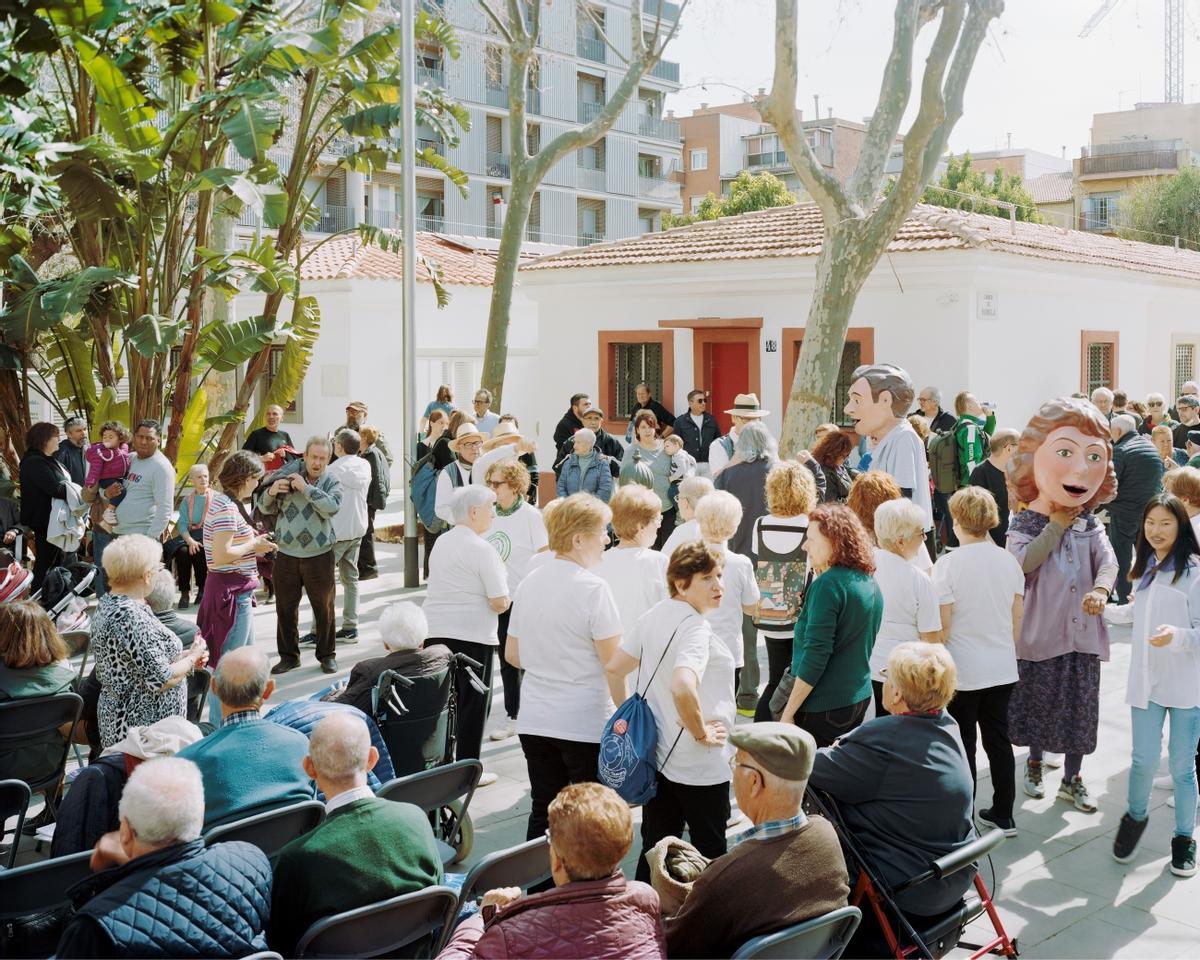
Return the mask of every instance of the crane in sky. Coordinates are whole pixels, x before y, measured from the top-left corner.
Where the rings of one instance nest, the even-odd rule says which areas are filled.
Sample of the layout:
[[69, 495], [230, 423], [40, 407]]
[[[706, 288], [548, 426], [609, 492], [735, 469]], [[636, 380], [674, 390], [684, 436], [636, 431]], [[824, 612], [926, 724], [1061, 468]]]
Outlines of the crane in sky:
[[[1184, 47], [1183, 0], [1164, 0], [1164, 101], [1170, 103], [1184, 103]], [[1079, 34], [1080, 38], [1086, 38], [1121, 0], [1106, 0], [1086, 23]]]

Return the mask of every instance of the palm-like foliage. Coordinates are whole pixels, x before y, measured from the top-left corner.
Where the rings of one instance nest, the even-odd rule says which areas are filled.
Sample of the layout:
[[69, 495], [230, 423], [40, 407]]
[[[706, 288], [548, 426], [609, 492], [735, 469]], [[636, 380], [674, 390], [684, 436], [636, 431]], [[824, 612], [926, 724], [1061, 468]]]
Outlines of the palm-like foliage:
[[[392, 132], [401, 111], [400, 21], [376, 12], [376, 0], [46, 0], [34, 6], [0, 2], [0, 85], [14, 97], [0, 100], [0, 264], [8, 287], [0, 320], [0, 403], [42, 389], [65, 412], [73, 408], [91, 416], [117, 402], [115, 388], [125, 379], [130, 416], [169, 419], [165, 453], [180, 463], [202, 450], [204, 433], [223, 426], [219, 446], [230, 447], [275, 343], [285, 341], [285, 373], [271, 397], [288, 403], [299, 386], [319, 328], [314, 306], [301, 299], [298, 264], [306, 228], [313, 227], [320, 188], [337, 170], [374, 171], [403, 160]], [[467, 113], [436, 91], [420, 91], [418, 119], [453, 145]], [[205, 379], [246, 364], [231, 409], [208, 416]], [[266, 294], [261, 314], [228, 325], [213, 314], [220, 302], [250, 289]], [[228, 249], [229, 221], [249, 211], [272, 232], [241, 250]], [[457, 44], [446, 23], [420, 15], [417, 33], [457, 56]], [[42, 261], [61, 246], [69, 250], [75, 268], [50, 280], [43, 276]], [[437, 158], [461, 190], [464, 177]], [[284, 300], [298, 301], [289, 318], [281, 317]], [[388, 238], [364, 231], [364, 242]]]

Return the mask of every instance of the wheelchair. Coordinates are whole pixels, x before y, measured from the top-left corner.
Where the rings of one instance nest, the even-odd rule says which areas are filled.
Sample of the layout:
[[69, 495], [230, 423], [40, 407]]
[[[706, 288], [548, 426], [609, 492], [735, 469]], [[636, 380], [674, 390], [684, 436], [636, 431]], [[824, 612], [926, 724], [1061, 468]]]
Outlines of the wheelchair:
[[[863, 922], [847, 949], [848, 957], [891, 957], [901, 960], [915, 956], [929, 960], [937, 960], [956, 947], [972, 950], [971, 960], [994, 954], [1010, 958], [1019, 957], [1017, 940], [1008, 936], [994, 904], [992, 895], [977, 869], [971, 886], [958, 904], [940, 914], [930, 917], [907, 917], [894, 898], [899, 894], [976, 866], [1005, 840], [1003, 831], [994, 829], [954, 852], [929, 863], [923, 872], [891, 887], [867, 852], [848, 829], [833, 798], [810, 787], [806, 794], [806, 805], [828, 819], [835, 827], [848, 863], [857, 873], [848, 903], [862, 910]], [[961, 939], [966, 926], [986, 913], [996, 934], [985, 944], [968, 944]]]
[[[372, 715], [390, 752], [396, 777], [402, 777], [451, 763], [455, 755], [457, 712], [456, 683], [463, 670], [468, 683], [480, 693], [487, 692], [482, 680], [482, 664], [462, 654], [451, 654], [447, 668], [427, 676], [409, 677], [394, 670], [386, 670], [379, 676], [372, 694]], [[456, 802], [431, 815], [435, 836], [455, 849], [455, 862], [460, 862], [468, 856], [473, 845], [474, 831], [469, 813], [462, 810], [460, 802]]]

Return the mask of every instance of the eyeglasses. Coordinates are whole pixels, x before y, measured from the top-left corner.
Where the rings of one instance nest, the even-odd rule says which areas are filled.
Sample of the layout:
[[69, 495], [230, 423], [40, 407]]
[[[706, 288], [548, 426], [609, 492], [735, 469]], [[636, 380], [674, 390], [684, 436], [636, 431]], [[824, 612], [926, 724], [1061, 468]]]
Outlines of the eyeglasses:
[[756, 772], [762, 775], [763, 771], [758, 767], [742, 762], [737, 762], [735, 757], [730, 757], [729, 764], [731, 771], [735, 771], [739, 768], [745, 768]]
[[1147, 407], [1160, 407], [1164, 406], [1164, 402], [1160, 401], [1152, 401], [1147, 403]]

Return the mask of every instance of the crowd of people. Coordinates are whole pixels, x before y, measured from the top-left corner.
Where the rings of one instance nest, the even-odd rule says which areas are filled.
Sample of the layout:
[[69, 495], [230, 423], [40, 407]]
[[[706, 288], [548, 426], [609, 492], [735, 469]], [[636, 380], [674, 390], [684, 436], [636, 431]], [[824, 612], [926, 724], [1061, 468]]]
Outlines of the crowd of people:
[[[894, 888], [991, 829], [1019, 833], [1018, 781], [1032, 800], [1046, 797], [1046, 770], [1063, 769], [1054, 797], [1086, 815], [1097, 812], [1083, 769], [1098, 743], [1101, 665], [1109, 658], [1108, 624], [1131, 623], [1133, 648], [1127, 694], [1132, 729], [1127, 804], [1112, 855], [1129, 863], [1146, 828], [1166, 718], [1173, 807], [1170, 872], [1194, 875], [1200, 724], [1200, 388], [1187, 383], [1171, 410], [1159, 393], [1140, 405], [1109, 389], [1047, 401], [1025, 423], [999, 428], [996, 408], [963, 390], [946, 411], [936, 386], [916, 391], [903, 368], [871, 363], [853, 371], [842, 424], [821, 424], [807, 449], [782, 457], [754, 393], [715, 415], [698, 389], [677, 417], [639, 383], [623, 441], [587, 393], [574, 394], [554, 433], [553, 498], [539, 507], [535, 442], [480, 389], [464, 412], [444, 385], [423, 413], [420, 455], [433, 469], [424, 605], [392, 604], [378, 620], [386, 655], [355, 663], [348, 681], [266, 713], [277, 676], [301, 666], [301, 645], [312, 642], [322, 671], [338, 673], [337, 647], [358, 641], [357, 581], [377, 572], [369, 544], [392, 458], [358, 402], [333, 434], [293, 448], [276, 407], [215, 475], [196, 467], [178, 504], [153, 424], [137, 424], [130, 453], [122, 424], [105, 424], [97, 451], [43, 423], [28, 438], [29, 512], [40, 578], [65, 560], [38, 526], [71, 482], [93, 508], [92, 550], [105, 575], [91, 630], [96, 672], [84, 683], [97, 783], [109, 755], [137, 759], [102, 773], [119, 781], [104, 816], [80, 813], [73, 786], [60, 805], [79, 850], [94, 845], [94, 876], [80, 888], [58, 955], [169, 955], [194, 924], [209, 956], [236, 956], [269, 946], [287, 955], [316, 919], [447, 881], [429, 820], [413, 807], [375, 798], [381, 771], [393, 768], [375, 721], [371, 693], [386, 670], [420, 678], [466, 662], [455, 674], [455, 759], [480, 759], [484, 739], [518, 740], [529, 781], [528, 839], [549, 839], [552, 889], [491, 891], [449, 937], [442, 956], [728, 956], [748, 939], [845, 906], [862, 865], [843, 852], [844, 830]], [[0, 699], [70, 688], [61, 640], [35, 603], [0, 605]], [[252, 813], [316, 795], [325, 798], [327, 819], [271, 862], [246, 844], [203, 845], [202, 832]], [[656, 731], [633, 880], [620, 869], [635, 840], [608, 718], [632, 696], [645, 703]], [[898, 891], [895, 901], [914, 924], [953, 908], [975, 876], [969, 869]], [[194, 875], [209, 878], [177, 911], [179, 926], [148, 934], [136, 918]], [[277, 609], [277, 661], [252, 645], [251, 606], [266, 579]], [[188, 678], [203, 667], [213, 671], [210, 728], [188, 724]], [[173, 539], [181, 608], [198, 591], [197, 631], [177, 618], [159, 565]], [[977, 743], [988, 759], [992, 796], [978, 801]], [[803, 802], [807, 789], [838, 811], [836, 826]], [[299, 636], [301, 596], [308, 594], [315, 629]], [[219, 898], [237, 923], [200, 920]], [[492, 710], [493, 673], [499, 671], [502, 709]]]

